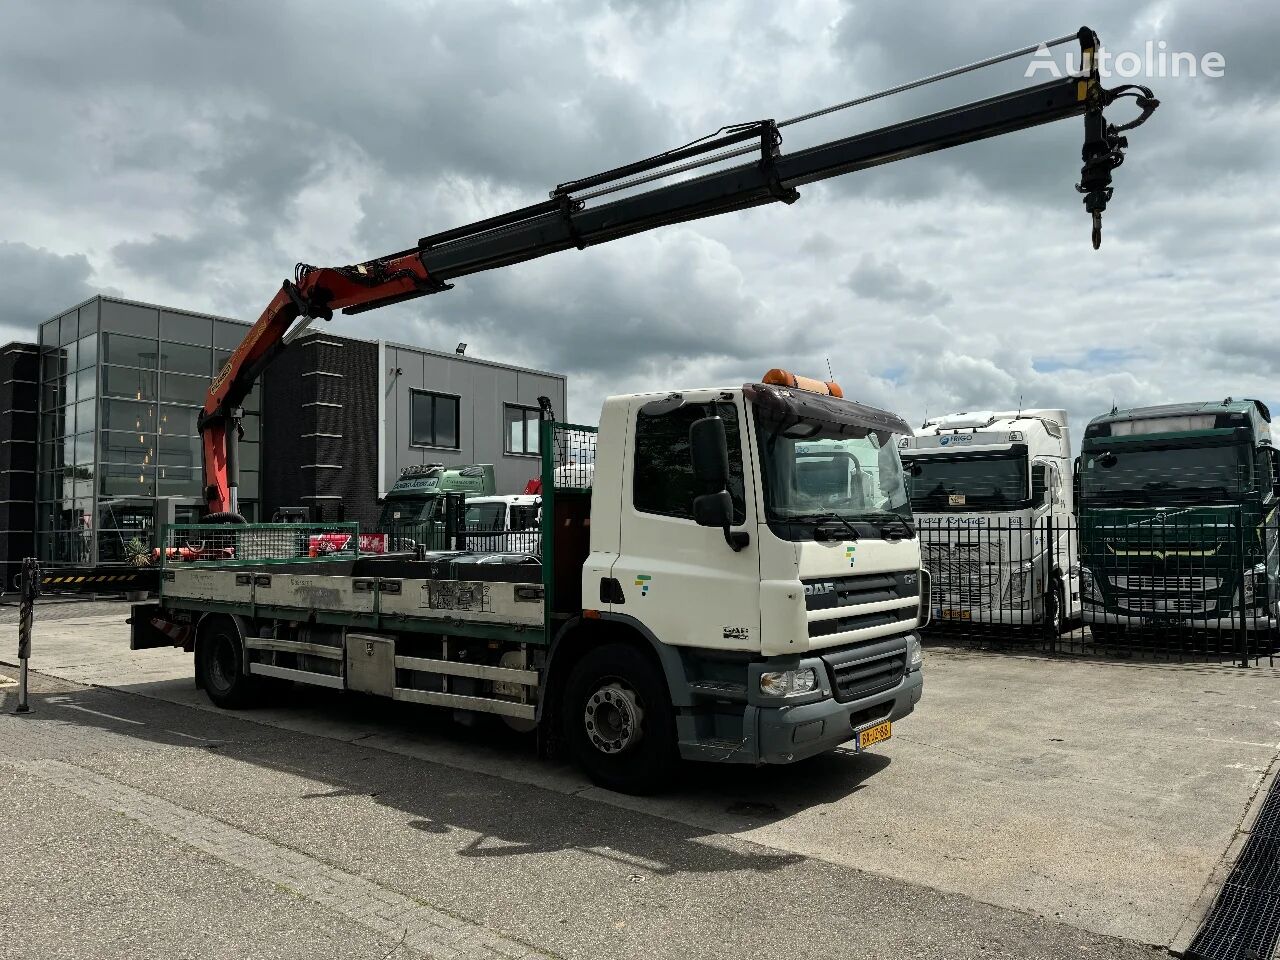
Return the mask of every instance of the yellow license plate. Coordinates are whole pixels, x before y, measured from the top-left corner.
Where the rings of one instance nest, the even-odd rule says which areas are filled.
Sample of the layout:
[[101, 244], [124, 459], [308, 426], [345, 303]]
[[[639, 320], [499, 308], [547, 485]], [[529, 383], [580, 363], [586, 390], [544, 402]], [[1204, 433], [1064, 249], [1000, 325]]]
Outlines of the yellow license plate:
[[948, 620], [971, 620], [971, 611], [967, 610], [943, 609], [941, 612], [941, 619]]
[[885, 721], [862, 731], [858, 735], [858, 749], [864, 749], [891, 738], [892, 728], [890, 721]]

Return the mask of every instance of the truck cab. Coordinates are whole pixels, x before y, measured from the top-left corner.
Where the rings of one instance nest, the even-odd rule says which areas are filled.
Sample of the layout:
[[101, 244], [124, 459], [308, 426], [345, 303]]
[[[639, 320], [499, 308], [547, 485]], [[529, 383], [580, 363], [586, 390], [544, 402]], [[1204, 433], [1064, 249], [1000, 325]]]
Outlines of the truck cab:
[[1008, 412], [988, 411], [959, 413], [930, 419], [903, 443], [902, 455], [921, 538], [924, 563], [934, 577], [934, 615], [942, 622], [960, 622], [1060, 632], [1064, 622], [1080, 615], [1072, 489], [1069, 479], [1071, 442], [1065, 409], [1030, 409]]
[[377, 532], [387, 534], [391, 550], [406, 550], [421, 545], [429, 549], [439, 549], [445, 545], [444, 494], [454, 492], [470, 497], [496, 494], [496, 486], [493, 464], [475, 464], [449, 468], [439, 463], [407, 466], [383, 498]]
[[1089, 422], [1084, 435], [1078, 469], [1083, 616], [1097, 638], [1145, 626], [1194, 630], [1274, 632], [1277, 613], [1277, 478], [1280, 474], [1268, 407], [1258, 400], [1228, 400], [1173, 404], [1112, 411]]
[[465, 502], [464, 523], [467, 549], [474, 551], [487, 551], [525, 554], [536, 557], [541, 554], [541, 511], [542, 499], [540, 495], [518, 494], [468, 497]]

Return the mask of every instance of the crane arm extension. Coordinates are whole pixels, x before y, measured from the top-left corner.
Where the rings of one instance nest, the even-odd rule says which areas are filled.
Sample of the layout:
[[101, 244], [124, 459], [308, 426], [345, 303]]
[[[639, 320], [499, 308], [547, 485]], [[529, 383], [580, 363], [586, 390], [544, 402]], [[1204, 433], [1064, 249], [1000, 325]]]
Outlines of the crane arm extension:
[[[1086, 122], [1079, 190], [1093, 219], [1093, 246], [1100, 244], [1100, 218], [1112, 196], [1112, 171], [1122, 163], [1127, 140], [1119, 134], [1142, 123], [1159, 104], [1149, 89], [1131, 84], [1111, 92], [1102, 87], [1097, 67], [1098, 36], [1086, 26], [1079, 31], [1081, 73], [783, 155], [778, 122], [767, 120], [733, 126], [681, 148], [556, 187], [546, 201], [420, 239], [416, 247], [352, 266], [320, 268], [299, 264], [294, 281], [286, 281], [212, 384], [199, 422], [203, 440], [206, 500], [211, 513], [236, 513], [236, 448], [238, 407], [261, 372], [310, 319], [330, 319], [335, 309], [351, 314], [450, 289], [449, 280], [526, 261], [571, 248], [580, 249], [660, 227], [780, 201], [794, 203], [802, 185], [1071, 117], [1083, 116]], [[590, 207], [588, 200], [757, 150], [756, 159]], [[1119, 127], [1107, 123], [1102, 110], [1121, 97], [1133, 97], [1143, 115]]]

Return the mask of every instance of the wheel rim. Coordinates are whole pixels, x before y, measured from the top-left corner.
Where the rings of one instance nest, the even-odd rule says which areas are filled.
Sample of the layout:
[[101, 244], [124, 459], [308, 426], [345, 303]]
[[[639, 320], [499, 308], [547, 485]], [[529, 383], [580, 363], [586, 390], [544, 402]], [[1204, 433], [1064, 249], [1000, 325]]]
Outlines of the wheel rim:
[[209, 679], [214, 687], [222, 693], [231, 689], [239, 673], [238, 652], [229, 637], [224, 634], [218, 634], [211, 638], [212, 649], [210, 659]]
[[607, 755], [615, 755], [634, 748], [643, 738], [643, 722], [644, 712], [635, 691], [616, 680], [609, 680], [598, 687], [587, 700], [584, 708], [583, 721], [588, 739], [597, 750]]

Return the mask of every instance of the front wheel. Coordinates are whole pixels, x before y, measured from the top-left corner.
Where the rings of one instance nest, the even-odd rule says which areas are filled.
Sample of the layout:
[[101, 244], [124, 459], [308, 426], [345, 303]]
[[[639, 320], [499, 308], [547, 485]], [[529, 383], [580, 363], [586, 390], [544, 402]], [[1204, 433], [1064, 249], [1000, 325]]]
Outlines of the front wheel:
[[635, 647], [621, 643], [609, 643], [589, 651], [574, 666], [567, 681], [561, 714], [565, 739], [578, 763], [596, 784], [624, 793], [643, 794], [657, 792], [669, 782], [678, 762], [673, 711], [664, 676], [651, 657]]
[[257, 679], [244, 671], [243, 653], [238, 632], [233, 624], [220, 618], [201, 630], [195, 648], [195, 665], [197, 684], [202, 687], [215, 705], [224, 709], [239, 709], [252, 705], [261, 687]]

